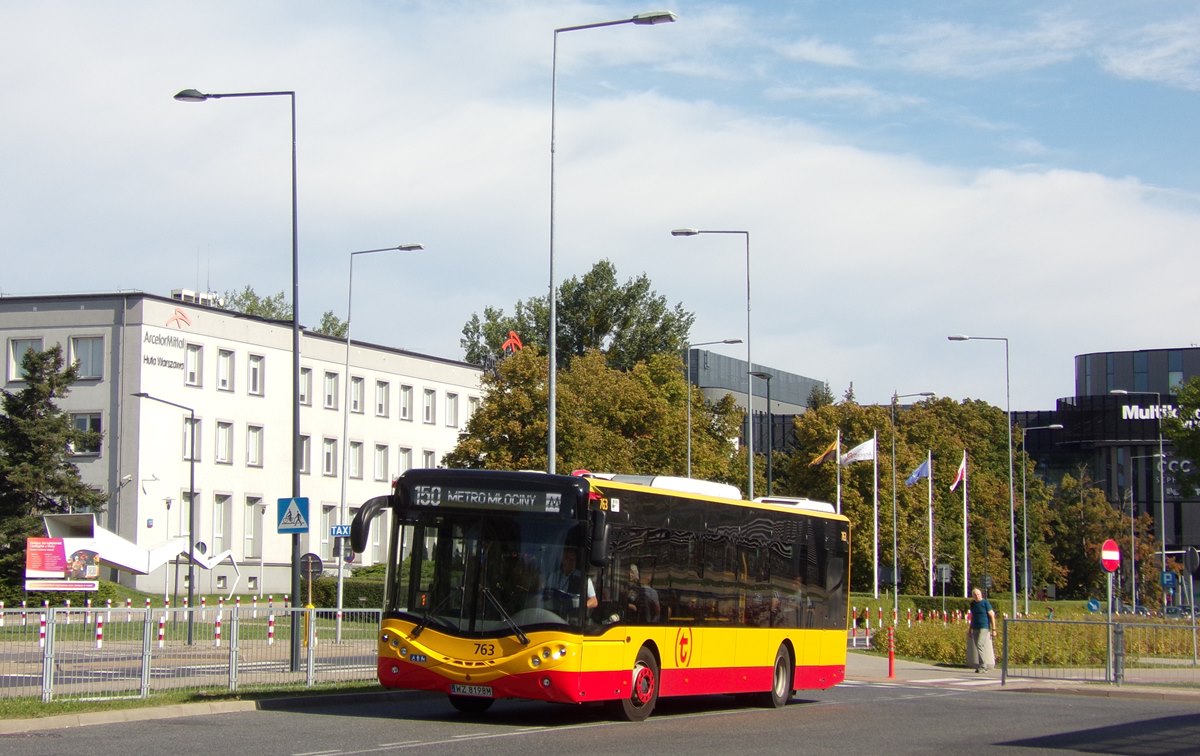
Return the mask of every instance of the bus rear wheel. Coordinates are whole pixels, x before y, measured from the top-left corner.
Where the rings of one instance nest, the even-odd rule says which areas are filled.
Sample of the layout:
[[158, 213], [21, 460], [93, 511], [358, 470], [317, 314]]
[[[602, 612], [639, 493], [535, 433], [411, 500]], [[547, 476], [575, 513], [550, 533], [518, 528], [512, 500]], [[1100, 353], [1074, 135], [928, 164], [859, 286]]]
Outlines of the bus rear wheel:
[[456, 710], [464, 714], [474, 716], [482, 714], [488, 710], [495, 701], [491, 698], [457, 695], [448, 695], [450, 703]]
[[656, 658], [649, 648], [643, 647], [638, 652], [632, 671], [632, 688], [629, 696], [614, 703], [615, 714], [620, 718], [632, 722], [645, 720], [652, 713], [657, 701], [659, 689], [659, 668]]
[[786, 705], [791, 697], [793, 689], [793, 680], [794, 666], [787, 646], [781, 645], [777, 651], [773, 667], [772, 680], [772, 687], [770, 691], [759, 695], [760, 705], [769, 708], [780, 708]]

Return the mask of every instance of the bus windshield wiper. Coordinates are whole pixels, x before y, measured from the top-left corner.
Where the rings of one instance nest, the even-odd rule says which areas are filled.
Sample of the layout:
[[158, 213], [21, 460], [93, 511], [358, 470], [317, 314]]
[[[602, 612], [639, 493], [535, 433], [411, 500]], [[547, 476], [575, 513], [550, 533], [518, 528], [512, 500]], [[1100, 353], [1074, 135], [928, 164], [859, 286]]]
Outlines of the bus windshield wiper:
[[518, 639], [522, 644], [527, 646], [530, 642], [527, 636], [520, 627], [505, 610], [501, 604], [490, 591], [487, 587], [482, 587], [482, 594], [488, 599], [497, 610], [502, 618], [513, 630]]
[[450, 599], [455, 593], [463, 590], [461, 586], [451, 588], [449, 592], [436, 604], [426, 610], [420, 622], [415, 625], [409, 636], [413, 638], [417, 638], [429, 623], [432, 615], [445, 606]]

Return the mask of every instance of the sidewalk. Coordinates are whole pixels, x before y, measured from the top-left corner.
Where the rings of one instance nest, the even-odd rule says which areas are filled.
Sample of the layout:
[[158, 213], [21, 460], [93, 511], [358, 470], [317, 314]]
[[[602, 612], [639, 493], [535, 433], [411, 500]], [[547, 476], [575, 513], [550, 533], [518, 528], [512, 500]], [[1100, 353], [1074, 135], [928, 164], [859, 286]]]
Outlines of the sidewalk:
[[1009, 678], [1001, 685], [1001, 672], [999, 668], [980, 674], [967, 667], [941, 666], [896, 658], [892, 670], [895, 676], [889, 676], [889, 661], [886, 655], [849, 651], [847, 655], [846, 679], [864, 682], [912, 683], [940, 683], [953, 685], [959, 682], [977, 685], [989, 680], [996, 684], [986, 686], [990, 691], [1055, 693], [1120, 698], [1132, 698], [1189, 702], [1200, 705], [1200, 688], [1160, 687], [1141, 685], [1118, 685], [1096, 681], [1020, 678]]

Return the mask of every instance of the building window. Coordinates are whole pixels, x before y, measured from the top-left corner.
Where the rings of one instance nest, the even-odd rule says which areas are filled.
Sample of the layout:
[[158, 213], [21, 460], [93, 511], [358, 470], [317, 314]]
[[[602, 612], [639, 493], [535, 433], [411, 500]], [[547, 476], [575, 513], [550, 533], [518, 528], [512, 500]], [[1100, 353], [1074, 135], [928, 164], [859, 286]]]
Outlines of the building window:
[[312, 400], [312, 370], [309, 368], [302, 368], [300, 372], [299, 401], [301, 405], [311, 406]]
[[398, 466], [397, 474], [401, 475], [412, 467], [412, 452], [411, 448], [407, 448], [401, 447], [398, 452], [398, 458], [397, 462]]
[[363, 414], [363, 403], [365, 387], [363, 377], [352, 377], [350, 387], [350, 408], [353, 413]]
[[1149, 387], [1148, 368], [1148, 353], [1144, 352], [1136, 352], [1132, 355], [1133, 359], [1133, 390], [1139, 392], [1147, 392]]
[[432, 424], [436, 422], [436, 390], [432, 389], [425, 389], [423, 395], [423, 422], [427, 424]]
[[233, 422], [218, 421], [216, 428], [215, 462], [221, 464], [231, 464], [233, 451]]
[[252, 467], [262, 467], [263, 463], [264, 437], [264, 431], [262, 426], [252, 425], [247, 425], [247, 466]]
[[1168, 391], [1172, 394], [1177, 393], [1179, 387], [1183, 382], [1183, 355], [1181, 350], [1168, 350]]
[[332, 558], [331, 540], [330, 535], [331, 528], [335, 523], [335, 506], [329, 505], [322, 505], [321, 518], [320, 556], [327, 561]]
[[457, 394], [451, 393], [446, 393], [446, 427], [458, 427], [459, 398]]
[[401, 385], [400, 389], [399, 404], [399, 419], [407, 421], [412, 420], [413, 402], [413, 387], [406, 385]]
[[265, 358], [260, 355], [250, 355], [248, 359], [248, 394], [256, 396], [263, 396], [265, 388]]
[[424, 450], [422, 457], [423, 466], [426, 468], [432, 468], [436, 467], [436, 453], [431, 450]]
[[104, 358], [103, 351], [103, 339], [99, 337], [76, 337], [71, 340], [72, 360], [77, 366], [78, 378], [82, 380], [102, 378]]
[[[201, 421], [198, 419], [194, 420], [190, 417], [183, 418], [183, 459], [186, 461], [200, 461], [199, 449], [202, 448], [201, 433]], [[193, 442], [196, 448], [193, 451]], [[192, 455], [195, 450], [195, 456]]]
[[310, 467], [311, 449], [311, 440], [309, 435], [300, 435], [299, 470], [301, 474], [309, 474], [311, 469]]
[[229, 534], [229, 522], [232, 515], [232, 497], [227, 494], [217, 494], [214, 498], [213, 525], [213, 554], [219, 554], [230, 549]]
[[376, 406], [375, 413], [377, 417], [388, 417], [390, 413], [390, 384], [385, 381], [377, 381], [375, 392], [375, 402]]
[[72, 413], [71, 417], [74, 430], [81, 433], [95, 434], [73, 445], [73, 455], [99, 455], [101, 448], [101, 413]]
[[337, 441], [334, 439], [327, 438], [323, 440], [323, 448], [322, 471], [325, 476], [337, 476]]
[[244, 558], [258, 559], [262, 557], [262, 545], [263, 523], [265, 515], [265, 509], [261, 497], [253, 496], [247, 496], [245, 500], [243, 530], [244, 546]]
[[387, 528], [387, 511], [380, 512], [378, 526], [371, 528], [372, 550], [371, 557], [373, 563], [378, 564], [384, 561], [386, 553], [385, 549]]
[[187, 344], [185, 352], [185, 381], [186, 385], [199, 387], [202, 386], [202, 368], [203, 346], [196, 344]]
[[481, 401], [479, 397], [471, 396], [468, 400], [468, 416], [466, 419], [468, 423], [475, 413], [480, 409]]
[[385, 444], [378, 444], [375, 446], [374, 461], [374, 480], [388, 482], [389, 480], [389, 447]]
[[339, 378], [338, 374], [331, 372], [326, 372], [324, 376], [324, 402], [323, 406], [327, 409], [338, 410], [338, 388]]
[[221, 391], [234, 391], [234, 353], [230, 350], [222, 349], [218, 351], [217, 374], [217, 389]]
[[362, 479], [363, 475], [363, 454], [364, 448], [362, 442], [354, 442], [352, 441], [349, 446], [349, 458], [346, 463], [349, 465], [348, 476], [354, 479]]
[[1105, 355], [1106, 361], [1106, 379], [1105, 392], [1110, 392], [1114, 389], [1119, 387], [1115, 385], [1115, 355], [1111, 353]]
[[25, 376], [22, 365], [26, 352], [43, 352], [43, 343], [41, 338], [21, 339], [10, 339], [8, 380], [23, 380]]

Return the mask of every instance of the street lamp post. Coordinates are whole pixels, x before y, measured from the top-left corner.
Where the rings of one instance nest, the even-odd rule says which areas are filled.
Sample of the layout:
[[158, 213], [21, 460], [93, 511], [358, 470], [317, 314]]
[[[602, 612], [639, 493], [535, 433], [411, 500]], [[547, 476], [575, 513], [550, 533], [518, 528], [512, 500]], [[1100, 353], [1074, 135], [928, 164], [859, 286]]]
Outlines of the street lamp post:
[[678, 228], [671, 231], [672, 236], [680, 237], [704, 234], [734, 234], [744, 236], [745, 244], [746, 274], [746, 365], [748, 386], [747, 393], [747, 412], [748, 486], [748, 498], [753, 501], [754, 495], [754, 453], [752, 419], [752, 391], [750, 373], [753, 369], [751, 346], [751, 298], [750, 235], [749, 231], [735, 230], [702, 230], [690, 228]]
[[677, 19], [674, 13], [663, 11], [641, 13], [625, 19], [556, 28], [553, 37], [552, 62], [552, 85], [550, 139], [550, 197], [549, 230], [549, 316], [548, 359], [548, 394], [547, 471], [551, 474], [556, 473], [556, 357], [557, 321], [555, 264], [555, 197], [556, 105], [557, 83], [557, 50], [559, 33], [627, 24], [650, 25], [673, 22]]
[[1022, 583], [1024, 599], [1024, 615], [1029, 616], [1029, 587], [1031, 580], [1031, 573], [1028, 552], [1028, 525], [1026, 487], [1026, 476], [1027, 458], [1025, 442], [1027, 432], [1033, 430], [1062, 430], [1064, 425], [1056, 423], [1042, 426], [1021, 427], [1021, 447], [1023, 455], [1022, 464], [1022, 500], [1023, 522], [1023, 550]]
[[[210, 99], [285, 96], [290, 99], [291, 111], [291, 140], [292, 292], [292, 456], [291, 495], [293, 499], [300, 498], [300, 464], [301, 448], [300, 425], [300, 338], [298, 293], [299, 289], [298, 270], [298, 241], [296, 147], [296, 122], [295, 91], [242, 92], [236, 93], [203, 93], [195, 89], [185, 89], [175, 95], [175, 99], [184, 102], [202, 102]], [[300, 533], [292, 533], [291, 538], [291, 556], [290, 595], [294, 602], [298, 602], [300, 590]], [[298, 671], [301, 655], [300, 615], [293, 611], [290, 616], [291, 639], [290, 648], [290, 671]]]
[[[196, 456], [195, 433], [196, 425], [194, 408], [153, 396], [146, 392], [138, 392], [131, 395], [135, 397], [151, 400], [189, 412], [189, 432], [188, 447], [189, 469], [189, 495], [188, 502], [189, 540], [187, 598], [188, 602], [187, 621], [187, 644], [193, 646], [194, 634], [194, 601], [195, 565], [193, 557], [195, 550], [195, 535], [197, 527], [195, 501], [195, 462]], [[168, 513], [170, 506], [170, 498], [167, 502]], [[176, 576], [178, 574], [176, 555]]]
[[[915, 397], [929, 398], [935, 396], [934, 392], [919, 392], [902, 394], [895, 391], [891, 400], [891, 450], [893, 517], [893, 569], [892, 574], [894, 605], [893, 617], [898, 619], [898, 536], [896, 452], [896, 412], [899, 399]], [[930, 565], [931, 571], [934, 566]]]
[[687, 424], [687, 457], [686, 474], [689, 479], [692, 475], [692, 451], [691, 386], [690, 355], [691, 349], [695, 347], [719, 344], [737, 344], [742, 343], [742, 339], [725, 339], [721, 340], [689, 343], [686, 349], [686, 373], [687, 395], [686, 402]]
[[[1160, 509], [1157, 519], [1160, 550], [1160, 581], [1166, 573], [1165, 513], [1165, 457], [1162, 430], [1162, 397], [1160, 392], [1131, 392], [1149, 395], [1154, 395], [1156, 399], [1155, 414], [1157, 429], [1157, 438], [1159, 465], [1159, 481]], [[1121, 389], [1115, 389], [1109, 392], [1113, 394], [1125, 395], [1131, 393]], [[1166, 591], [1162, 593], [1162, 610], [1165, 616], [1166, 604]]]
[[[424, 249], [422, 244], [403, 244], [392, 247], [357, 251], [349, 253], [350, 259], [349, 263], [344, 375], [345, 385], [343, 417], [341, 484], [341, 502], [338, 522], [343, 525], [347, 524], [347, 499], [349, 448], [349, 420], [351, 397], [350, 361], [351, 339], [352, 303], [354, 257], [360, 255], [394, 251], [416, 251]], [[337, 614], [336, 641], [341, 642], [341, 621], [343, 610], [344, 584], [344, 550], [340, 549], [335, 556], [338, 564], [337, 581]], [[335, 539], [335, 543], [343, 543], [339, 539]]]
[[[773, 485], [773, 434], [771, 404], [771, 374], [763, 371], [753, 371], [750, 375], [764, 380], [767, 386], [766, 399], [767, 446], [766, 450], [767, 460], [767, 496], [771, 496]], [[751, 411], [751, 432], [753, 432], [753, 416]]]
[[1015, 497], [1011, 403], [1011, 391], [1009, 361], [1009, 339], [1005, 337], [971, 336], [962, 335], [952, 335], [947, 338], [952, 341], [984, 340], [991, 341], [1000, 341], [1004, 342], [1005, 360], [1006, 407], [1006, 423], [1008, 427], [1008, 453], [1010, 504], [1010, 553], [1011, 557], [1010, 582], [1012, 598], [1012, 616], [1017, 617], [1016, 576], [1015, 509]]

